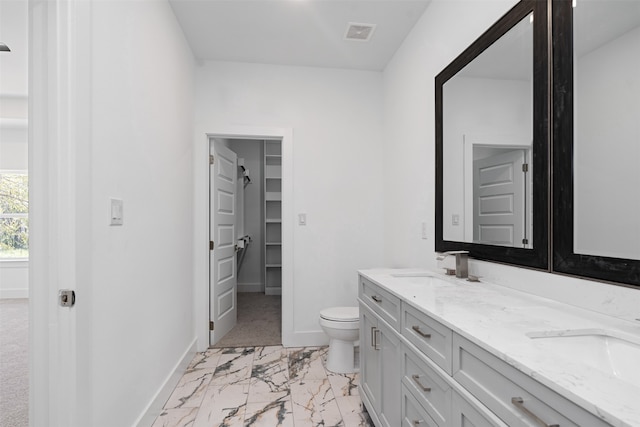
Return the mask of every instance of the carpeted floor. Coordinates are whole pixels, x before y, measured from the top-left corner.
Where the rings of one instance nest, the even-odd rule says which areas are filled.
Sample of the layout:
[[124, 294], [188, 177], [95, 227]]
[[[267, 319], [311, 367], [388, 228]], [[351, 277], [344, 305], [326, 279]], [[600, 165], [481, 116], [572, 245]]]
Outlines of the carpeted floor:
[[215, 348], [228, 347], [242, 347], [265, 346], [279, 345], [282, 343], [281, 332], [281, 296], [264, 295], [263, 293], [250, 293], [237, 293], [238, 313], [236, 326], [214, 346]]
[[0, 304], [0, 426], [23, 427], [28, 427], [28, 303], [28, 299], [1, 299]]

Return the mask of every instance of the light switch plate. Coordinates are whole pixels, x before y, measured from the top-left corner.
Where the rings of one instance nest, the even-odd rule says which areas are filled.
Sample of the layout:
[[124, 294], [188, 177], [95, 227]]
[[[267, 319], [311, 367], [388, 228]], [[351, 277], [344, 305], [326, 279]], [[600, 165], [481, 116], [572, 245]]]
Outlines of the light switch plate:
[[110, 201], [110, 225], [123, 225], [123, 200], [119, 199], [111, 198]]
[[304, 213], [299, 213], [298, 218], [298, 224], [301, 226], [305, 226], [306, 224], [307, 219], [306, 218], [306, 214]]

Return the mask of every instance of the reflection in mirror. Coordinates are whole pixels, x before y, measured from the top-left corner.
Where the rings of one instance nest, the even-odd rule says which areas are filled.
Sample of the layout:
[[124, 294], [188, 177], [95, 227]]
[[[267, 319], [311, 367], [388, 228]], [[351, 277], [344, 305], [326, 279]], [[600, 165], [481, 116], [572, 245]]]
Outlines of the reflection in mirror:
[[577, 0], [573, 9], [574, 51], [574, 217], [574, 253], [640, 260], [640, 105], [640, 2], [625, 0]]
[[442, 89], [443, 211], [443, 240], [525, 248], [532, 248], [532, 177], [533, 105], [533, 14], [529, 14], [515, 25], [446, 82]]

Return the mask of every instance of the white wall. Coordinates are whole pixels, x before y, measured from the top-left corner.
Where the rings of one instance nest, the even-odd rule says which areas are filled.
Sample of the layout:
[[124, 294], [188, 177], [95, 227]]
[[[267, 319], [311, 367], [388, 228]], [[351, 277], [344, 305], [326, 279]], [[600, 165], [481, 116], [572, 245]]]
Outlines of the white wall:
[[12, 94], [7, 94], [0, 92], [0, 170], [21, 170], [26, 171], [28, 167], [28, 99], [26, 93], [18, 95]]
[[28, 286], [28, 261], [20, 260], [2, 260], [0, 263], [0, 299], [7, 298], [28, 298], [29, 291]]
[[[142, 413], [170, 378], [173, 371], [194, 346], [192, 250], [193, 244], [192, 216], [193, 204], [193, 57], [167, 1], [97, 1], [92, 3], [90, 32], [91, 48], [91, 81], [90, 108], [91, 114], [90, 163], [88, 182], [91, 199], [91, 217], [88, 228], [77, 233], [90, 236], [90, 289], [78, 297], [78, 310], [90, 305], [88, 318], [79, 318], [78, 324], [91, 335], [79, 340], [80, 353], [90, 357], [89, 378], [81, 377], [83, 394], [90, 407], [81, 411], [88, 419], [79, 419], [78, 425], [105, 426], [130, 426], [140, 418], [143, 425], [150, 422]], [[109, 226], [109, 200], [112, 196], [124, 201], [124, 226]]]
[[[356, 269], [381, 266], [383, 252], [382, 233], [383, 169], [387, 166], [382, 163], [382, 111], [381, 74], [376, 72], [216, 62], [207, 62], [197, 70], [196, 128], [208, 132], [231, 126], [292, 128], [293, 176], [293, 213], [307, 213], [307, 226], [294, 225], [293, 238], [294, 263], [291, 302], [285, 303], [287, 290], [283, 288], [283, 310], [292, 310], [291, 330], [282, 329], [285, 345], [321, 344], [327, 341], [318, 324], [319, 311], [325, 307], [337, 305], [356, 305], [357, 290]], [[197, 270], [196, 286], [207, 286], [199, 273], [204, 270], [201, 265]], [[205, 140], [196, 135], [196, 144], [204, 144]]]
[[238, 292], [246, 292], [257, 291], [264, 292], [264, 233], [263, 210], [263, 166], [264, 162], [263, 151], [264, 142], [260, 140], [231, 140], [229, 146], [236, 153], [245, 160], [245, 166], [250, 172], [251, 183], [244, 187], [244, 218], [237, 220], [244, 221], [244, 234], [251, 236], [252, 241], [248, 247], [238, 274]]
[[[436, 268], [434, 248], [434, 178], [435, 174], [434, 89], [434, 78], [443, 68], [516, 3], [512, 0], [464, 1], [441, 0], [432, 2], [385, 70], [384, 75], [384, 106], [385, 128], [384, 132], [385, 172], [385, 265], [392, 267], [415, 267]], [[640, 294], [637, 290], [486, 262], [470, 261], [470, 271], [488, 281], [508, 286], [631, 320], [638, 317], [637, 308], [640, 304]], [[420, 239], [422, 222], [426, 222], [430, 234], [426, 240]]]
[[575, 246], [577, 253], [626, 258], [640, 259], [640, 222], [638, 218], [640, 210], [640, 176], [637, 165], [640, 158], [640, 127], [637, 122], [640, 111], [640, 84], [637, 79], [640, 68], [640, 55], [628, 53], [637, 51], [640, 40], [640, 27], [620, 37], [577, 59], [576, 70], [576, 107], [575, 164], [577, 180], [575, 199], [575, 225], [576, 229]]

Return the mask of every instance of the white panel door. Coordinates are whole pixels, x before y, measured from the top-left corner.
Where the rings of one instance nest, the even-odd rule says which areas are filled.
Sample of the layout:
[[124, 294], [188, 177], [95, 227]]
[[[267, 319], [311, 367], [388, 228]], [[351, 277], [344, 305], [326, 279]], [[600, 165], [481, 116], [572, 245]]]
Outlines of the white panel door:
[[219, 141], [211, 140], [210, 145], [210, 152], [214, 160], [210, 167], [210, 240], [213, 248], [210, 252], [210, 320], [214, 326], [210, 333], [210, 345], [214, 345], [235, 326], [237, 318], [237, 311], [236, 294], [237, 290], [236, 261], [236, 191], [237, 169], [237, 155]]
[[524, 246], [523, 241], [525, 237], [525, 174], [522, 169], [525, 162], [525, 150], [514, 150], [505, 153], [474, 161], [473, 174], [473, 187], [474, 231], [473, 240], [477, 243], [512, 246]]

